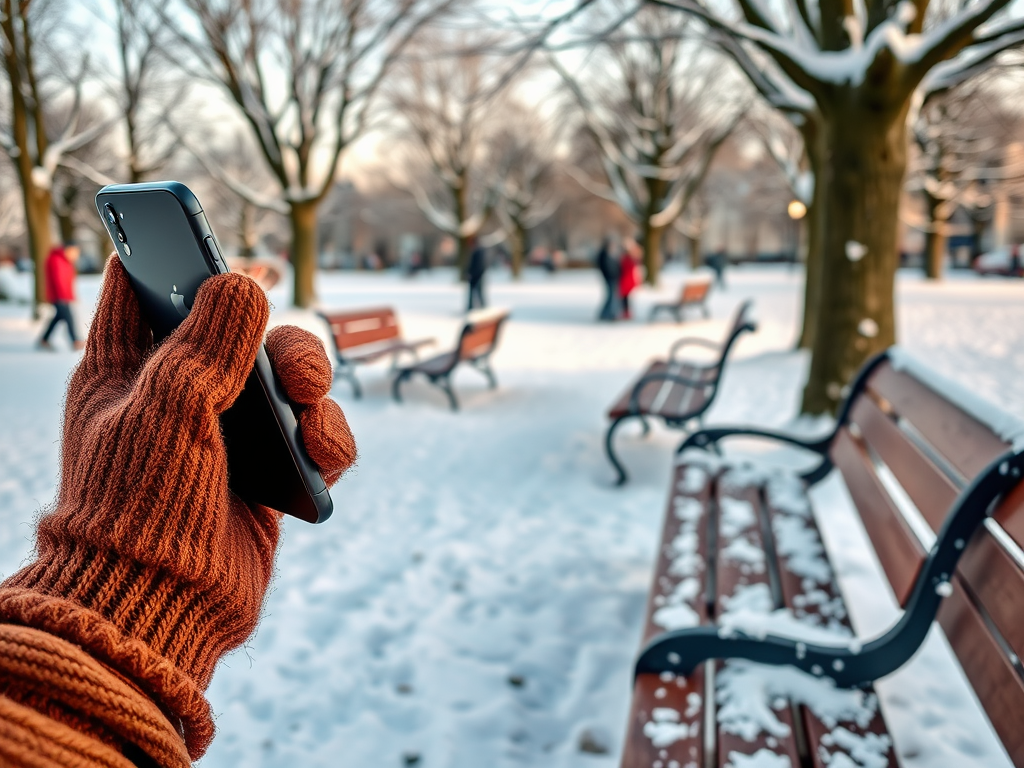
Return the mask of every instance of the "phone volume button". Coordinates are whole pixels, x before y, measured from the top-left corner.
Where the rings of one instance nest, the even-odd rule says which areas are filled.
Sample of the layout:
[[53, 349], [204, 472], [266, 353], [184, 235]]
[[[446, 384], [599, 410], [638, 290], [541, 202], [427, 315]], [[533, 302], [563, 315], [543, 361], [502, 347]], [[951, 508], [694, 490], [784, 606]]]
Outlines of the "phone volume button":
[[211, 262], [211, 266], [216, 268], [219, 267], [221, 271], [228, 272], [226, 264], [213, 237], [207, 235], [204, 239], [204, 245]]

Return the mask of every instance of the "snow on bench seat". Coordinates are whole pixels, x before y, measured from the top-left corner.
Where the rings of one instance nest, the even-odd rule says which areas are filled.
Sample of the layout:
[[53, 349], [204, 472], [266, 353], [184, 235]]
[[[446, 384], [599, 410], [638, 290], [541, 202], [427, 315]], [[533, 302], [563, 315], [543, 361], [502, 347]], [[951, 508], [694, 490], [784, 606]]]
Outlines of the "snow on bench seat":
[[[681, 464], [676, 470], [647, 612], [644, 642], [668, 630], [717, 622], [723, 634], [740, 631], [753, 635], [773, 631], [846, 643], [852, 635], [846, 611], [799, 479], [702, 462]], [[883, 768], [895, 764], [875, 695], [869, 690], [841, 690], [828, 681], [790, 668], [770, 667], [741, 659], [703, 664], [686, 678], [667, 672], [637, 676], [622, 763], [624, 768], [701, 768], [709, 764], [742, 768], [798, 768], [802, 753], [810, 754], [814, 765]]]

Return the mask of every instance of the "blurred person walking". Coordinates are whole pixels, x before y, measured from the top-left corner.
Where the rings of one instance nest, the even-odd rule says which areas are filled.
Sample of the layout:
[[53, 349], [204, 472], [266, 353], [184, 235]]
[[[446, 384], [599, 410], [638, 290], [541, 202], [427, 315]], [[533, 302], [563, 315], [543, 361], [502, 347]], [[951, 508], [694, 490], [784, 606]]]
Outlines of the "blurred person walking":
[[613, 321], [619, 318], [619, 261], [612, 254], [613, 246], [611, 238], [605, 237], [595, 258], [595, 263], [604, 281], [606, 294], [603, 304], [599, 312], [598, 321]]
[[635, 240], [630, 239], [625, 242], [619, 263], [619, 279], [618, 286], [621, 305], [621, 317], [625, 319], [631, 319], [632, 315], [629, 300], [629, 296], [642, 280], [639, 264], [642, 254], [640, 247]]
[[708, 257], [708, 264], [715, 274], [715, 285], [719, 288], [725, 289], [724, 275], [728, 262], [728, 258], [724, 247], [721, 247]]
[[76, 276], [75, 263], [79, 257], [80, 251], [77, 245], [71, 242], [52, 247], [45, 263], [45, 280], [46, 298], [55, 308], [54, 316], [37, 344], [39, 349], [48, 350], [55, 349], [49, 340], [60, 321], [65, 323], [74, 349], [78, 350], [84, 348], [84, 342], [78, 339], [75, 330], [75, 324], [71, 304], [75, 298], [74, 284]]
[[487, 269], [486, 252], [478, 239], [474, 238], [467, 271], [469, 289], [468, 302], [468, 311], [486, 307], [486, 303], [483, 291], [483, 279]]

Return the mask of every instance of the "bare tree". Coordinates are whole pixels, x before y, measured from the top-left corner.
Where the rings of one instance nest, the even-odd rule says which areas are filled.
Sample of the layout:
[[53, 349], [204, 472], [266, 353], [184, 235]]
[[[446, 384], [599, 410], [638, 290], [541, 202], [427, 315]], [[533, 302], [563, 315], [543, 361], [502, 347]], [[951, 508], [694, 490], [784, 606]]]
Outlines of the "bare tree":
[[893, 294], [897, 254], [898, 211], [907, 157], [907, 120], [917, 92], [947, 88], [988, 66], [999, 53], [1024, 41], [1024, 17], [995, 18], [1010, 0], [975, 0], [953, 6], [924, 0], [896, 3], [886, 0], [854, 2], [794, 0], [777, 5], [735, 0], [732, 14], [698, 0], [648, 0], [655, 5], [680, 10], [707, 23], [720, 48], [731, 56], [769, 103], [787, 114], [804, 134], [816, 180], [814, 209], [821, 237], [822, 256], [818, 318], [809, 377], [801, 409], [809, 414], [835, 410], [846, 384], [867, 357], [895, 342]]
[[[87, 57], [69, 62], [50, 56], [45, 58], [55, 71], [47, 78], [41, 64], [41, 49], [45, 53], [44, 38], [53, 32], [58, 6], [45, 0], [0, 0], [0, 35], [10, 110], [0, 128], [0, 143], [15, 167], [22, 194], [29, 248], [35, 264], [34, 316], [38, 317], [40, 305], [45, 301], [45, 286], [42, 278], [44, 262], [52, 243], [53, 175], [68, 153], [90, 142], [107, 127], [102, 121], [85, 130], [81, 128], [82, 90], [88, 71]], [[53, 115], [58, 106], [67, 117], [55, 130]]]
[[497, 167], [498, 189], [497, 215], [510, 246], [511, 271], [515, 278], [519, 278], [529, 246], [528, 232], [550, 217], [558, 207], [560, 200], [552, 183], [556, 165], [556, 133], [535, 107], [531, 108], [519, 100], [506, 105], [500, 120], [501, 126], [488, 142]]
[[179, 147], [177, 139], [167, 128], [168, 114], [181, 100], [185, 92], [184, 84], [172, 82], [167, 59], [161, 53], [167, 47], [170, 35], [154, 0], [113, 0], [113, 21], [115, 35], [118, 75], [115, 83], [109, 89], [124, 123], [124, 133], [127, 144], [127, 177], [129, 182], [138, 183], [160, 172], [165, 167]]
[[[364, 0], [356, 3], [331, 0], [180, 0], [191, 18], [179, 22], [172, 10], [164, 10], [163, 18], [174, 37], [173, 53], [178, 64], [188, 73], [222, 87], [242, 115], [279, 190], [272, 196], [261, 195], [207, 162], [207, 167], [254, 205], [274, 210], [290, 217], [295, 305], [305, 307], [315, 301], [317, 210], [333, 184], [344, 150], [369, 127], [374, 98], [401, 50], [426, 22], [453, 4], [453, 0]], [[188, 141], [190, 149], [205, 158], [195, 139]]]
[[696, 25], [682, 16], [651, 6], [631, 13], [615, 32], [603, 38], [581, 69], [571, 74], [555, 55], [550, 57], [577, 107], [577, 114], [601, 160], [603, 179], [596, 179], [581, 169], [574, 175], [592, 192], [618, 203], [642, 233], [647, 281], [656, 285], [661, 263], [661, 242], [664, 231], [682, 213], [699, 186], [716, 151], [737, 125], [745, 109], [742, 81], [737, 80], [738, 95], [722, 96], [729, 90], [721, 88], [723, 63], [702, 47], [693, 32]]
[[[460, 275], [466, 270], [472, 241], [484, 228], [497, 202], [499, 186], [487, 140], [492, 130], [497, 104], [503, 93], [502, 72], [487, 52], [495, 46], [491, 40], [468, 50], [463, 35], [436, 35], [420, 41], [400, 65], [387, 87], [387, 100], [396, 125], [398, 137], [406, 140], [411, 147], [410, 176], [395, 183], [411, 190], [424, 214], [438, 229], [456, 239], [458, 246], [458, 264]], [[420, 174], [428, 179], [425, 184], [419, 181]]]
[[990, 207], [995, 194], [1017, 192], [1024, 177], [1024, 167], [1018, 167], [1005, 156], [1005, 149], [1015, 134], [1019, 134], [1020, 120], [1007, 113], [999, 93], [993, 92], [991, 79], [982, 77], [974, 79], [928, 100], [921, 108], [911, 128], [914, 152], [909, 167], [907, 188], [919, 193], [924, 201], [926, 221], [915, 225], [925, 233], [924, 269], [928, 279], [941, 279], [947, 247], [947, 232], [951, 218], [958, 208], [976, 210]]

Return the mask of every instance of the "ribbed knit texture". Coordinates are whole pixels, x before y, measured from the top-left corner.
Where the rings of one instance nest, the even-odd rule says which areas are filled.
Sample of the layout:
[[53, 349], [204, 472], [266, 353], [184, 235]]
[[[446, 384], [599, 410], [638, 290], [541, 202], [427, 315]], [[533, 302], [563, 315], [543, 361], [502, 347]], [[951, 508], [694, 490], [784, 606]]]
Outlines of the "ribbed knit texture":
[[[231, 274], [209, 278], [199, 290], [191, 314], [156, 350], [118, 258], [111, 258], [83, 359], [70, 380], [65, 411], [60, 488], [55, 508], [39, 522], [36, 560], [0, 585], [0, 621], [39, 629], [69, 641], [131, 681], [167, 715], [194, 760], [206, 750], [214, 731], [204, 693], [219, 658], [245, 641], [255, 629], [272, 572], [280, 515], [264, 507], [249, 508], [228, 491], [226, 458], [218, 418], [240, 392], [251, 369], [267, 323], [268, 307], [264, 293], [248, 278]], [[305, 407], [298, 416], [308, 451], [330, 484], [355, 460], [355, 445], [340, 407], [327, 397], [332, 369], [320, 342], [296, 328], [279, 328], [267, 337], [268, 353], [289, 396]], [[117, 743], [133, 743], [162, 764], [170, 764], [116, 727], [111, 730]], [[66, 723], [82, 731], [81, 721]]]

